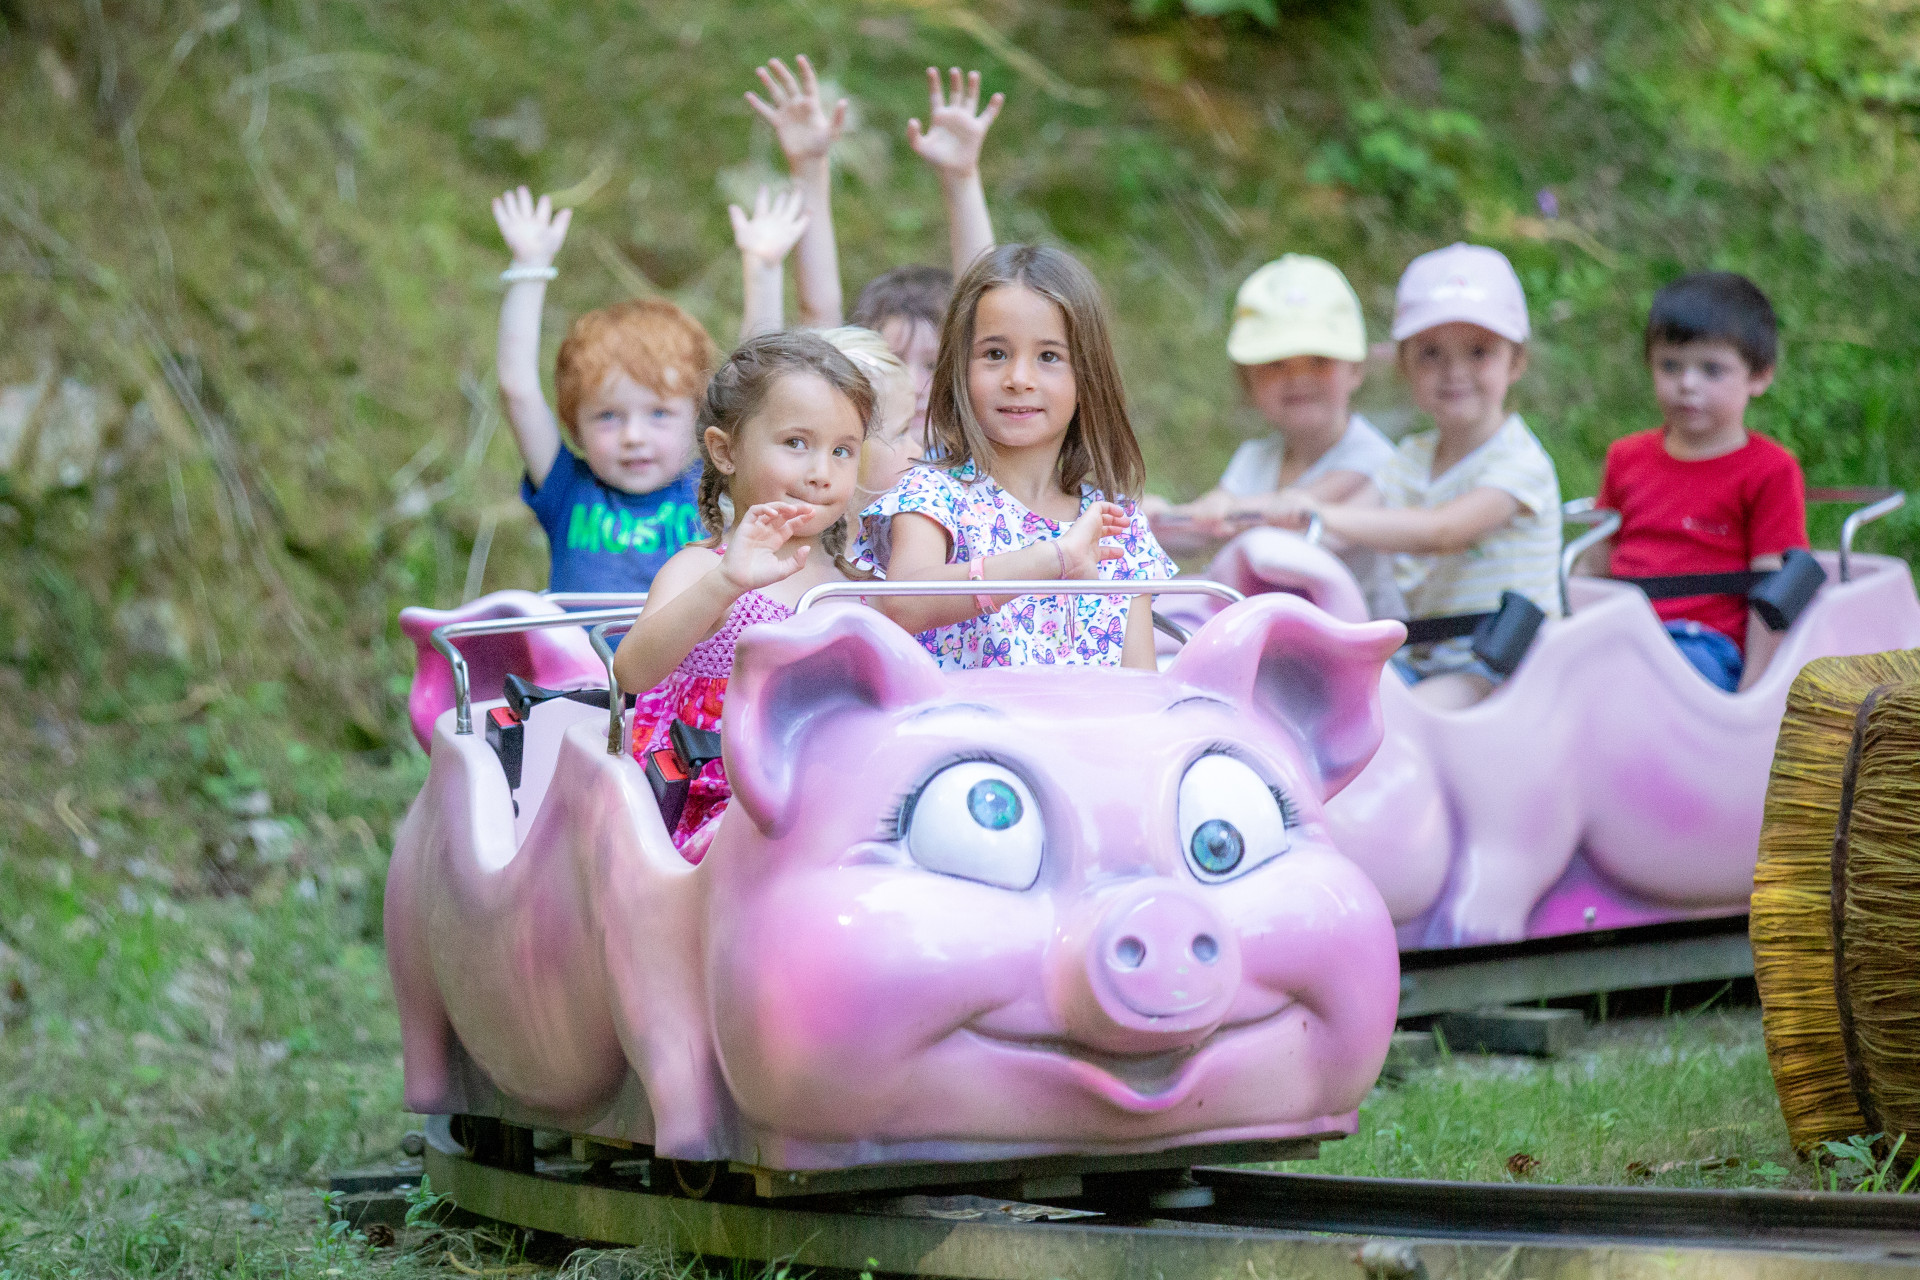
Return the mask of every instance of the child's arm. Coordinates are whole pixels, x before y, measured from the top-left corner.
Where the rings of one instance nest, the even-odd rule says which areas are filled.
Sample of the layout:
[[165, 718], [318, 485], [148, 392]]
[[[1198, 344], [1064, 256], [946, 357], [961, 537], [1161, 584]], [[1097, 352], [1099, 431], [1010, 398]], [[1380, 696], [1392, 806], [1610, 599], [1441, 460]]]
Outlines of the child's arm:
[[623, 690], [639, 692], [652, 689], [673, 672], [697, 644], [716, 632], [739, 596], [787, 578], [806, 565], [809, 546], [788, 547], [794, 529], [808, 518], [811, 510], [798, 504], [781, 502], [755, 505], [734, 525], [724, 556], [703, 547], [688, 547], [675, 554], [655, 575], [643, 613], [615, 650], [614, 670]]
[[1522, 510], [1518, 499], [1504, 490], [1483, 486], [1434, 508], [1398, 508], [1372, 507], [1354, 503], [1326, 504], [1297, 491], [1283, 491], [1270, 499], [1270, 521], [1283, 527], [1306, 528], [1309, 514], [1319, 514], [1325, 533], [1342, 542], [1379, 551], [1424, 554], [1456, 554], [1467, 551], [1486, 536], [1512, 520]]
[[751, 216], [738, 205], [728, 205], [736, 246], [742, 255], [743, 283], [743, 309], [740, 341], [784, 329], [783, 264], [808, 225], [798, 191], [788, 190], [771, 199], [764, 185], [758, 192]]
[[1142, 596], [1130, 600], [1123, 645], [1121, 666], [1151, 671], [1158, 669], [1152, 617], [1151, 598]]
[[[1745, 690], [1766, 670], [1785, 633], [1773, 631], [1763, 623], [1756, 612], [1749, 607], [1743, 669], [1737, 690]], [[1751, 570], [1762, 572], [1773, 572], [1783, 565], [1783, 555], [1755, 556], [1750, 563]]]
[[829, 114], [821, 102], [817, 77], [804, 54], [797, 58], [798, 78], [777, 58], [756, 70], [772, 104], [750, 91], [745, 96], [754, 110], [773, 127], [789, 165], [807, 221], [797, 249], [796, 270], [799, 322], [804, 327], [829, 328], [843, 324], [843, 299], [831, 211], [829, 151], [844, 126], [848, 105], [842, 98]]
[[949, 223], [953, 273], [957, 281], [976, 258], [993, 247], [994, 239], [979, 168], [979, 159], [986, 135], [1004, 104], [1004, 94], [995, 93], [982, 110], [980, 106], [981, 79], [978, 71], [964, 73], [957, 67], [950, 69], [950, 87], [944, 94], [938, 68], [928, 67], [930, 101], [928, 125], [924, 132], [917, 118], [908, 122], [908, 140], [913, 149], [939, 172]]
[[[1123, 510], [1113, 503], [1095, 503], [1058, 539], [1038, 542], [1018, 550], [985, 558], [983, 579], [1045, 579], [1090, 580], [1098, 577], [1099, 562], [1123, 556], [1121, 549], [1100, 543], [1102, 538], [1123, 536], [1130, 524]], [[967, 583], [969, 578], [967, 563], [948, 563], [950, 540], [946, 529], [930, 517], [910, 512], [892, 516], [889, 581], [922, 580]], [[874, 596], [875, 607], [913, 634], [963, 621], [981, 613], [971, 593], [928, 597]], [[994, 596], [996, 607], [1018, 597]], [[975, 591], [985, 595], [985, 581]]]
[[1254, 523], [1272, 522], [1285, 524], [1297, 498], [1303, 495], [1319, 504], [1358, 503], [1377, 507], [1377, 490], [1368, 476], [1358, 471], [1339, 470], [1328, 473], [1306, 486], [1262, 495], [1235, 495], [1217, 486], [1191, 502], [1152, 514], [1155, 532], [1165, 546], [1177, 546], [1181, 551], [1196, 550], [1210, 543], [1232, 537]]
[[493, 200], [492, 212], [512, 255], [512, 269], [525, 271], [533, 277], [510, 282], [501, 308], [496, 361], [500, 393], [528, 475], [536, 490], [545, 482], [561, 447], [559, 426], [543, 395], [538, 365], [541, 322], [547, 280], [538, 276], [549, 270], [570, 225], [571, 209], [554, 212], [548, 195], [535, 202], [524, 185]]

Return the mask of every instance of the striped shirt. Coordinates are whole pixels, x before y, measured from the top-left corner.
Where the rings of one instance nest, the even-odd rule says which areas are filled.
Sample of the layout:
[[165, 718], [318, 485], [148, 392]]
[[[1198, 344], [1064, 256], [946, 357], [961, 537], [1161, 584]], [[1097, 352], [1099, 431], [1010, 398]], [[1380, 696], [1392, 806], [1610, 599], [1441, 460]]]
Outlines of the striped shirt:
[[[1393, 459], [1375, 478], [1388, 507], [1433, 509], [1481, 488], [1495, 488], [1514, 497], [1520, 508], [1515, 516], [1464, 552], [1442, 555], [1401, 554], [1395, 557], [1395, 577], [1413, 619], [1495, 610], [1503, 590], [1516, 590], [1551, 616], [1559, 616], [1557, 571], [1561, 544], [1561, 504], [1557, 476], [1552, 461], [1518, 414], [1510, 415], [1493, 436], [1436, 478], [1430, 474], [1440, 434], [1430, 429], [1402, 440]], [[1432, 646], [1431, 653], [1411, 655], [1423, 675], [1460, 667], [1468, 661], [1469, 642], [1463, 639]]]

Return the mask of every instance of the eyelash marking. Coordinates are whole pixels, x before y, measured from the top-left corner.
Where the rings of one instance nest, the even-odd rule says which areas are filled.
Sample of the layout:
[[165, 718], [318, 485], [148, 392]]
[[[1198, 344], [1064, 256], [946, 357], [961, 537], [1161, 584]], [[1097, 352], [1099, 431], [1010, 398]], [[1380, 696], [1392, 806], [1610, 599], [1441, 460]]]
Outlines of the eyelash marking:
[[[1293, 830], [1300, 825], [1299, 805], [1283, 788], [1270, 783], [1268, 788], [1277, 803], [1282, 817], [1284, 829]], [[1205, 747], [1197, 759], [1210, 755], [1222, 755], [1251, 764], [1234, 744], [1222, 740], [1214, 742]]]
[[962, 763], [978, 762], [1004, 765], [995, 755], [983, 750], [965, 751], [942, 760], [908, 791], [901, 795], [882, 816], [878, 838], [884, 842], [903, 843], [911, 826], [914, 809], [928, 782], [946, 769]]

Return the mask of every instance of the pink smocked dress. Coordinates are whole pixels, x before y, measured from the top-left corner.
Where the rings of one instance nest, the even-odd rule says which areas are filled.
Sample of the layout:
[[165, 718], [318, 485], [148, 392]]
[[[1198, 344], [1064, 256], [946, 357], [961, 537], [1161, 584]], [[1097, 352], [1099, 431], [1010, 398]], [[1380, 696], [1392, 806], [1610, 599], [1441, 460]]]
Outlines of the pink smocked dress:
[[[643, 763], [650, 752], [668, 747], [672, 723], [678, 718], [698, 728], [719, 731], [727, 687], [733, 666], [736, 642], [748, 626], [793, 617], [793, 610], [757, 591], [747, 591], [734, 602], [720, 631], [696, 645], [664, 682], [637, 700], [633, 736], [636, 755]], [[690, 783], [687, 801], [672, 837], [675, 846], [691, 864], [702, 860], [731, 795], [722, 760], [709, 761]]]

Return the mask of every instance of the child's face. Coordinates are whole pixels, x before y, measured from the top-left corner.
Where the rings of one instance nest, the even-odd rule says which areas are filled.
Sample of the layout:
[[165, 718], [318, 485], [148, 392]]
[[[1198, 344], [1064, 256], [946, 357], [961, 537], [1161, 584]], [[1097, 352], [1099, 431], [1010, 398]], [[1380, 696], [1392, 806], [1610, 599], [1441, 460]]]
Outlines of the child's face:
[[939, 351], [939, 335], [935, 328], [924, 321], [912, 317], [895, 316], [883, 320], [878, 331], [895, 355], [907, 365], [915, 395], [911, 424], [913, 434], [924, 441], [930, 384]]
[[864, 492], [879, 494], [890, 490], [914, 463], [924, 455], [923, 438], [914, 421], [915, 408], [914, 387], [907, 374], [875, 379], [878, 395], [875, 430], [867, 439], [861, 451], [859, 485]]
[[622, 370], [615, 370], [596, 390], [583, 398], [578, 409], [575, 434], [589, 468], [603, 482], [626, 493], [645, 494], [666, 486], [686, 468], [693, 454], [695, 407], [690, 397], [661, 395], [639, 384]]
[[740, 425], [732, 439], [717, 427], [708, 427], [705, 441], [715, 466], [730, 478], [729, 493], [738, 514], [759, 503], [786, 501], [812, 506], [814, 513], [796, 534], [807, 539], [824, 533], [844, 514], [857, 482], [864, 425], [852, 403], [823, 378], [810, 372], [784, 375], [772, 386], [757, 413]]
[[1249, 399], [1270, 425], [1285, 436], [1295, 432], [1319, 436], [1342, 428], [1349, 418], [1349, 400], [1365, 376], [1364, 364], [1315, 355], [1303, 355], [1259, 365], [1242, 367]]
[[1068, 344], [1065, 315], [1056, 303], [1023, 285], [1000, 285], [983, 293], [976, 308], [973, 340], [968, 369], [968, 389], [975, 416], [994, 445], [1011, 451], [1059, 444], [1067, 432], [1077, 405], [1077, 393]]
[[1766, 391], [1773, 381], [1773, 370], [1752, 373], [1736, 346], [1726, 341], [1707, 339], [1682, 343], [1654, 342], [1647, 356], [1665, 427], [1689, 443], [1713, 443], [1717, 437], [1734, 437], [1744, 430], [1744, 412], [1750, 399]]
[[1399, 360], [1418, 407], [1431, 416], [1442, 431], [1480, 428], [1497, 423], [1505, 417], [1504, 400], [1508, 390], [1526, 370], [1526, 349], [1482, 327], [1465, 322], [1450, 322], [1411, 336], [1400, 344]]

